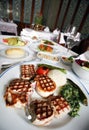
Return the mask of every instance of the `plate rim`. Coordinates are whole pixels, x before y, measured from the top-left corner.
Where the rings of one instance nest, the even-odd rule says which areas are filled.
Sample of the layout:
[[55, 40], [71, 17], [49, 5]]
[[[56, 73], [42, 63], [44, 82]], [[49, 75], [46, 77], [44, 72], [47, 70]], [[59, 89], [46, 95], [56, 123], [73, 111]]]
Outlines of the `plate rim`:
[[28, 46], [28, 43], [24, 45], [20, 46], [21, 45], [8, 45], [8, 43], [4, 42], [3, 39], [7, 38], [11, 38], [16, 37], [21, 38], [21, 36], [10, 36], [6, 35], [8, 36], [4, 35], [6, 36], [1, 37], [0, 43], [1, 41], [2, 45], [9, 47], [23, 47]]
[[[7, 47], [9, 48], [5, 48], [0, 50], [0, 54], [2, 57], [14, 60], [18, 59], [16, 60], [20, 59], [23, 59], [29, 56], [30, 52], [29, 54], [29, 51], [23, 48], [19, 47]], [[25, 55], [21, 57], [15, 57], [17, 58], [11, 57], [9, 57], [9, 56], [5, 54], [5, 52], [7, 49], [11, 49], [12, 48], [20, 48], [25, 51]]]

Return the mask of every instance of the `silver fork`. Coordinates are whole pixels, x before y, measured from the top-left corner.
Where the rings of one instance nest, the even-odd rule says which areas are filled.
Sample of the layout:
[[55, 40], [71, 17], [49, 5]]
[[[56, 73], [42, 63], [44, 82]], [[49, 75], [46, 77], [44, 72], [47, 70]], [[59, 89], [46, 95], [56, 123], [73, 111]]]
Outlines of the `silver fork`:
[[5, 69], [17, 64], [30, 61], [31, 60], [31, 61], [35, 59], [35, 57], [33, 57], [33, 59], [29, 59], [21, 61], [13, 62], [15, 63], [3, 64], [1, 65], [1, 69]]
[[7, 64], [3, 64], [1, 65], [1, 69], [5, 69], [10, 67], [19, 63], [22, 63], [20, 62], [14, 62], [16, 63]]

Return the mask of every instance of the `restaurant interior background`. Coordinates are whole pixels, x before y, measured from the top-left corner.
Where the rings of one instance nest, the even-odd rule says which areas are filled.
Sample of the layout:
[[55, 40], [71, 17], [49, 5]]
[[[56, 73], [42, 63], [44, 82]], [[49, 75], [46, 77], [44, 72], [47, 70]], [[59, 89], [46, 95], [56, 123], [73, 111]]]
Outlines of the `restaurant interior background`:
[[40, 14], [42, 17], [42, 25], [48, 26], [52, 32], [55, 28], [61, 29], [59, 30], [64, 31], [67, 26], [71, 24], [77, 27], [77, 31], [78, 31], [82, 34], [82, 38], [89, 36], [89, 0], [0, 0], [0, 18], [4, 19], [5, 21], [9, 20], [13, 20], [18, 26], [18, 35], [19, 35], [22, 28], [26, 27], [30, 27], [31, 24], [36, 22], [35, 21], [35, 20], [37, 13], [41, 13]]

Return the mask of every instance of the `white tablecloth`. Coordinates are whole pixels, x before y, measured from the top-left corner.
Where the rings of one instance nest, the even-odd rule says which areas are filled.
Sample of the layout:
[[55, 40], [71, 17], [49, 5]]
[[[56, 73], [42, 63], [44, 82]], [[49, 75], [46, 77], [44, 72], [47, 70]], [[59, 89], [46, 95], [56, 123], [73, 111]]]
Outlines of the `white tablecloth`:
[[[22, 59], [18, 60], [15, 60], [3, 57], [0, 55], [0, 67], [2, 64], [13, 63], [19, 61], [26, 61], [33, 60], [35, 57], [35, 60], [39, 60], [35, 54], [33, 53], [35, 52], [31, 53], [33, 56], [32, 58], [28, 56], [28, 57], [21, 60]], [[59, 52], [60, 57], [64, 55], [66, 55], [67, 51], [68, 50], [64, 47], [60, 45], [58, 46], [60, 51]], [[61, 60], [56, 64], [59, 65], [64, 68], [70, 71], [72, 71], [70, 72], [74, 74], [70, 66], [64, 65], [61, 61]], [[87, 81], [85, 81], [81, 79], [79, 79], [86, 89], [89, 94], [89, 82]], [[0, 40], [0, 50], [1, 50], [8, 47], [9, 46], [4, 45]], [[72, 51], [71, 50], [68, 54], [69, 56], [74, 55], [75, 55], [77, 54]], [[1, 39], [5, 37], [9, 37], [11, 36], [0, 35], [0, 39]], [[24, 48], [30, 51], [32, 50], [29, 50], [29, 46], [25, 46]]]

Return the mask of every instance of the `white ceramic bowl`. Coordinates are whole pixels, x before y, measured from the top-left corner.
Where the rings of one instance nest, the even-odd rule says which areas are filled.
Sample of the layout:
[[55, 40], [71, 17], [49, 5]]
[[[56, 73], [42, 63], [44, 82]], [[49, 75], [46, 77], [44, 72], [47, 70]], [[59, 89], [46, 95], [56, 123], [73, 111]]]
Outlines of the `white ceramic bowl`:
[[87, 70], [83, 68], [75, 61], [74, 61], [72, 65], [72, 68], [75, 74], [82, 79], [87, 80], [89, 80], [89, 70]]
[[84, 53], [85, 58], [89, 61], [89, 50]]
[[70, 57], [62, 56], [61, 59], [64, 64], [68, 65], [72, 65], [72, 63], [73, 61], [68, 58]]

